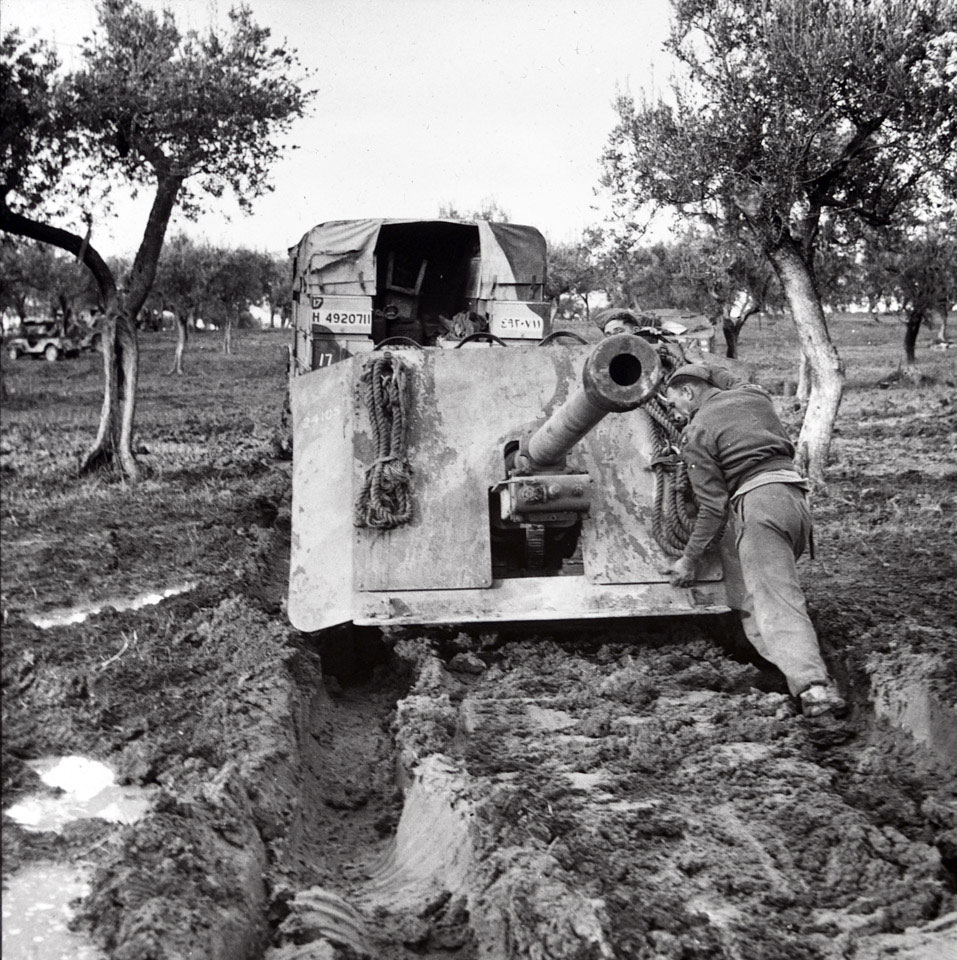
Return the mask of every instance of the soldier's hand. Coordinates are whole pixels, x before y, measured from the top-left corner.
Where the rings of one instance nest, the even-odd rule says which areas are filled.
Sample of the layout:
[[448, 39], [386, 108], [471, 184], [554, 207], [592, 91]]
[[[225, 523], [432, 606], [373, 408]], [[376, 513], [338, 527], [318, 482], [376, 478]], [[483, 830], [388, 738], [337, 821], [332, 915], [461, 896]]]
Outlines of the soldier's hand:
[[670, 582], [673, 587], [688, 587], [696, 580], [696, 566], [695, 562], [682, 556], [675, 562], [673, 567], [666, 572], [671, 573]]

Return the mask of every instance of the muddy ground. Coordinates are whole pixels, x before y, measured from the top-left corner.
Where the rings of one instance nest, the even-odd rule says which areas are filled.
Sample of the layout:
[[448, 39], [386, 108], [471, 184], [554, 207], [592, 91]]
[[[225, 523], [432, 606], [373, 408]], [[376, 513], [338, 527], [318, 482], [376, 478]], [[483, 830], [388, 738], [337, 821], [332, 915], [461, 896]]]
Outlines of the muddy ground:
[[[797, 715], [779, 674], [750, 654], [731, 618], [433, 631], [343, 631], [324, 638], [299, 635], [284, 621], [282, 563], [288, 538], [289, 463], [276, 458], [272, 437], [282, 401], [285, 334], [249, 334], [227, 358], [209, 334], [192, 340], [185, 379], [165, 377], [173, 345], [164, 335], [145, 336], [138, 436], [147, 477], [136, 489], [102, 478], [75, 479], [75, 460], [94, 433], [101, 383], [95, 356], [60, 364], [2, 361], [8, 396], [2, 409], [3, 807], [42, 786], [26, 761], [76, 753], [110, 762], [124, 782], [158, 788], [152, 812], [131, 826], [79, 820], [60, 833], [29, 833], [3, 818], [3, 877], [34, 861], [89, 864], [91, 893], [76, 905], [75, 927], [111, 958], [552, 958], [937, 960], [957, 954], [957, 669], [955, 356], [920, 345], [925, 383], [895, 378], [900, 326], [846, 318], [833, 325], [850, 381], [831, 458], [829, 496], [815, 500], [818, 558], [803, 565], [806, 592], [827, 657], [852, 703], [847, 721], [812, 723]], [[742, 349], [792, 425], [801, 416], [787, 386], [797, 349], [784, 320], [746, 327]], [[40, 630], [28, 618], [67, 607], [106, 602], [107, 608], [81, 623]], [[190, 589], [155, 606], [116, 610], [145, 589], [189, 585]]]

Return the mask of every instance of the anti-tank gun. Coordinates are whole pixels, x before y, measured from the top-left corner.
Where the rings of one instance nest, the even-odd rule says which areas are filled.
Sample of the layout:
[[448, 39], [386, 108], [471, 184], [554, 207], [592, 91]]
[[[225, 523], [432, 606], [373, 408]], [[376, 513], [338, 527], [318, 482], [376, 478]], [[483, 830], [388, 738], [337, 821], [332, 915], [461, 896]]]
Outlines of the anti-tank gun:
[[[718, 559], [701, 564], [695, 586], [675, 589], [668, 581], [678, 529], [665, 538], [659, 505], [668, 499], [687, 532], [680, 496], [661, 497], [674, 437], [662, 439], [657, 400], [660, 348], [630, 334], [606, 338], [593, 347], [576, 334], [558, 339], [541, 294], [545, 271], [544, 243], [535, 228], [464, 221], [342, 221], [315, 227], [294, 250], [293, 319], [296, 335], [290, 391], [293, 423], [293, 488], [289, 618], [302, 631], [316, 631], [339, 624], [446, 624], [535, 620], [564, 620], [723, 612], [728, 608]], [[458, 340], [435, 332], [430, 317], [466, 317], [477, 332]]]
[[539, 570], [558, 560], [567, 565], [575, 555], [582, 519], [592, 509], [592, 476], [568, 465], [568, 453], [609, 414], [620, 414], [635, 410], [655, 395], [663, 373], [657, 353], [647, 342], [627, 333], [604, 339], [591, 352], [584, 363], [581, 385], [532, 434], [504, 452], [507, 478], [492, 486], [493, 501], [497, 497], [499, 507], [497, 520], [493, 520], [499, 543], [511, 537], [513, 553], [519, 545], [514, 533], [521, 530], [525, 545], [525, 565], [531, 570]]

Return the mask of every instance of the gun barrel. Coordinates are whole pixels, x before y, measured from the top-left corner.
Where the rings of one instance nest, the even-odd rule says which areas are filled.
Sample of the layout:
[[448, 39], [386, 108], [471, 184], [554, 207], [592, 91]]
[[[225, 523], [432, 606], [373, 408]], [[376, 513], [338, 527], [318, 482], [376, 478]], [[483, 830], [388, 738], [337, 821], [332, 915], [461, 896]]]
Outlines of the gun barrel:
[[601, 341], [587, 357], [583, 371], [582, 384], [548, 419], [530, 438], [527, 445], [527, 454], [536, 466], [545, 467], [556, 463], [609, 413], [633, 410], [653, 396], [661, 380], [662, 371], [657, 352], [645, 340], [632, 334], [620, 334]]

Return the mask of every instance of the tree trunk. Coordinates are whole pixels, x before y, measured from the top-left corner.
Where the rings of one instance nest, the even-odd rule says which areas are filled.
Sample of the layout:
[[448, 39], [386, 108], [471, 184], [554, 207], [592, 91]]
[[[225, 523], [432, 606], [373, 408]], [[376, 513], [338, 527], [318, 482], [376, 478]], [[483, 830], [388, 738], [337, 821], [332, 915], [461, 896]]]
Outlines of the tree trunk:
[[127, 479], [134, 481], [139, 478], [139, 472], [132, 450], [132, 441], [138, 373], [138, 347], [135, 327], [128, 311], [119, 305], [104, 315], [102, 327], [102, 344], [104, 371], [104, 396], [97, 436], [80, 465], [80, 473], [84, 474], [116, 465]]
[[742, 308], [736, 321], [729, 316], [724, 320], [726, 327], [731, 326], [730, 334], [733, 340], [733, 347], [728, 339], [729, 334], [725, 328], [725, 339], [728, 350], [727, 356], [735, 360], [738, 356], [738, 350], [741, 333], [745, 324], [752, 316], [760, 311], [760, 305], [749, 295], [746, 306]]
[[167, 226], [183, 179], [167, 176], [159, 179], [142, 241], [136, 255], [130, 275], [127, 297], [104, 323], [102, 340], [105, 372], [104, 397], [97, 437], [81, 464], [81, 474], [112, 465], [118, 466], [127, 479], [134, 481], [140, 478], [132, 446], [138, 376], [138, 345], [134, 320], [147, 299], [154, 280]]
[[916, 364], [916, 343], [925, 315], [921, 310], [907, 311], [904, 338], [905, 365], [913, 368]]
[[232, 321], [231, 317], [227, 317], [224, 323], [224, 328], [223, 349], [225, 354], [230, 355], [232, 352]]
[[[132, 452], [132, 433], [135, 408], [135, 391], [138, 369], [138, 351], [132, 318], [142, 304], [141, 299], [131, 311], [128, 304], [119, 304], [113, 272], [88, 240], [68, 231], [35, 221], [9, 210], [5, 203], [0, 203], [0, 227], [8, 232], [55, 246], [73, 254], [91, 271], [99, 291], [103, 307], [102, 344], [104, 360], [104, 397], [96, 440], [80, 464], [81, 473], [115, 462], [129, 478], [135, 479], [138, 473]], [[171, 204], [165, 216], [168, 221]], [[155, 277], [155, 259], [152, 272]]]
[[722, 317], [722, 329], [724, 337], [726, 349], [726, 357], [732, 359], [737, 359], [738, 353], [737, 348], [738, 334], [736, 326], [733, 320], [729, 317]]
[[178, 310], [175, 315], [177, 326], [177, 344], [175, 350], [173, 364], [169, 372], [170, 375], [175, 374], [182, 375], [184, 374], [182, 363], [183, 357], [188, 340], [188, 328], [186, 316]]
[[935, 339], [936, 343], [948, 343], [948, 328], [949, 306], [946, 304], [934, 310], [937, 317], [938, 327], [937, 333]]
[[812, 379], [810, 364], [807, 357], [802, 350], [799, 357], [798, 368], [798, 377], [796, 391], [796, 396], [798, 400], [806, 402], [810, 398]]
[[823, 310], [812, 273], [793, 240], [787, 237], [767, 251], [780, 282], [797, 330], [803, 354], [808, 360], [811, 372], [811, 389], [807, 409], [798, 439], [795, 460], [798, 469], [805, 473], [816, 487], [825, 487], [825, 470], [833, 429], [843, 394], [845, 380], [843, 364], [829, 335]]

